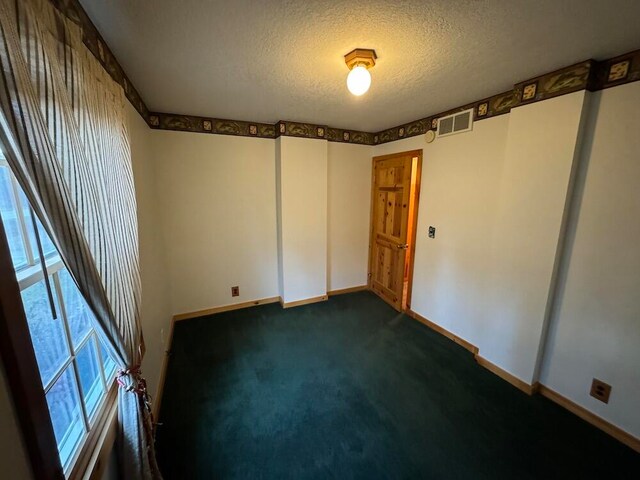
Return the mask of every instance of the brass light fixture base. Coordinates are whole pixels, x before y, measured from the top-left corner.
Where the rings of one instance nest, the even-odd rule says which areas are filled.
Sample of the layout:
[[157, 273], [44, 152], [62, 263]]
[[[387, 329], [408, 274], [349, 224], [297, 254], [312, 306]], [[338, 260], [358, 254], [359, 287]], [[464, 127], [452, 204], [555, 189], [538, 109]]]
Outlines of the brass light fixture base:
[[350, 70], [354, 68], [357, 65], [362, 65], [369, 69], [375, 65], [375, 60], [378, 59], [374, 49], [363, 49], [357, 48], [345, 55], [345, 62]]

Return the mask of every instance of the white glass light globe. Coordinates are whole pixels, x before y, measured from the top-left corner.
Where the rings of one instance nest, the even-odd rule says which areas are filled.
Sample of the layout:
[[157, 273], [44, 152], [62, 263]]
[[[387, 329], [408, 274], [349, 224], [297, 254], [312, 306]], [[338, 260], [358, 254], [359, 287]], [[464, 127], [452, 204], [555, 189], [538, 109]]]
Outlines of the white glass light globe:
[[348, 75], [347, 80], [347, 86], [349, 91], [355, 96], [359, 96], [367, 92], [370, 86], [371, 82], [371, 76], [368, 70], [362, 65], [358, 65], [353, 68]]

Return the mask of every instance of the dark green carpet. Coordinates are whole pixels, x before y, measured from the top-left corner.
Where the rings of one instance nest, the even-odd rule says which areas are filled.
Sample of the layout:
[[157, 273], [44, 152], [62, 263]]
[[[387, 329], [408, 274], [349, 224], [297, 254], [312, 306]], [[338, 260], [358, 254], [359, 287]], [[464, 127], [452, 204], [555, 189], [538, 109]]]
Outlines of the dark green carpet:
[[640, 455], [539, 395], [531, 398], [476, 364], [468, 352], [447, 339], [394, 310], [372, 294], [364, 292], [330, 298], [327, 302], [284, 310], [273, 304], [176, 323], [157, 437], [158, 457], [165, 479], [322, 479], [326, 478], [539, 479], [640, 478]]

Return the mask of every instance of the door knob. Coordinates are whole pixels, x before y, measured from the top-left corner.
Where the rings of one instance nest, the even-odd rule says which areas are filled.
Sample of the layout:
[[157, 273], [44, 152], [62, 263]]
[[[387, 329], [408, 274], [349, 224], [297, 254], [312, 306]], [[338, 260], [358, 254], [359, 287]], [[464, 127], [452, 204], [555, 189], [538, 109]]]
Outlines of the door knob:
[[408, 248], [408, 244], [398, 244], [397, 247], [399, 249], [406, 250]]

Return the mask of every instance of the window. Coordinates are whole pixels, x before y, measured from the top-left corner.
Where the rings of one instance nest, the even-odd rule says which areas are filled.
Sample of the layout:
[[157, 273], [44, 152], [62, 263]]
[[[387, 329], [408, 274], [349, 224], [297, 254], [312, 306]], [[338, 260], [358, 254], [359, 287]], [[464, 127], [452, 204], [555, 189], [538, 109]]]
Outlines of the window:
[[68, 475], [104, 404], [109, 390], [114, 384], [116, 364], [106, 353], [92, 325], [92, 314], [52, 243], [39, 221], [35, 221], [44, 257], [53, 300], [53, 309], [50, 301], [38, 248], [31, 209], [4, 157], [0, 151], [0, 214], [8, 240], [9, 248], [21, 292], [22, 301], [60, 457], [64, 471]]

